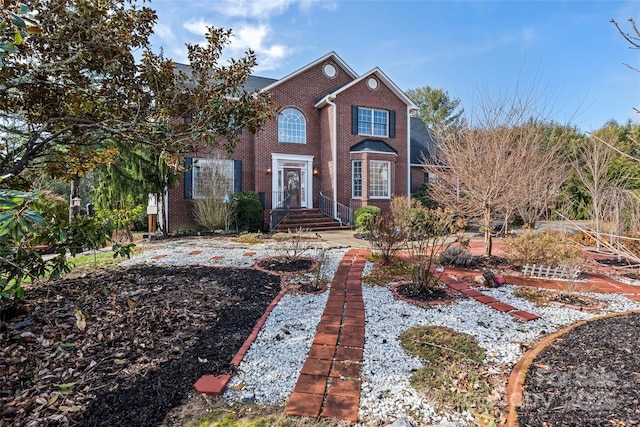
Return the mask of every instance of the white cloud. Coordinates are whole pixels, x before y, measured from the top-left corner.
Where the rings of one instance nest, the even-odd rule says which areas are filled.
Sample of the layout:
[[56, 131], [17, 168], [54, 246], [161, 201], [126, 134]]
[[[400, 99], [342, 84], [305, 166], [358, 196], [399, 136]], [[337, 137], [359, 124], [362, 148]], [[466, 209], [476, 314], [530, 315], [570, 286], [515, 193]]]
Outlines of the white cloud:
[[155, 34], [160, 38], [165, 41], [174, 41], [176, 40], [176, 36], [171, 27], [160, 23], [156, 23], [154, 27], [154, 34]]
[[215, 10], [221, 14], [229, 17], [252, 18], [268, 19], [273, 16], [278, 16], [285, 12], [295, 0], [224, 0], [216, 2]]
[[261, 24], [254, 26], [246, 23], [239, 26], [234, 35], [232, 42], [229, 48], [231, 52], [232, 56], [237, 56], [251, 49], [255, 52], [258, 59], [258, 70], [270, 70], [276, 68], [279, 64], [289, 53], [290, 49], [284, 45], [280, 44], [269, 44], [268, 39], [272, 30], [270, 26], [266, 24]]
[[188, 21], [183, 24], [183, 28], [193, 34], [204, 37], [207, 31], [207, 27], [213, 26], [211, 24], [206, 22], [202, 19], [195, 21]]

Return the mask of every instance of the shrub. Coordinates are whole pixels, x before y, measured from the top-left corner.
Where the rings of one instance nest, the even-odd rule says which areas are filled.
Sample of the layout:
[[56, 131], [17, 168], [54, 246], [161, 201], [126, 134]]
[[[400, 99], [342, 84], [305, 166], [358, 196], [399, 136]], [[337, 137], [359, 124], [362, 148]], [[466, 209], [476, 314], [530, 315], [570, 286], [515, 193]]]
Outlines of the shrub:
[[381, 214], [381, 209], [375, 206], [363, 206], [355, 211], [354, 216], [354, 221], [357, 231], [368, 232], [372, 222], [375, 217]]
[[469, 252], [465, 250], [462, 246], [450, 246], [441, 254], [440, 258], [440, 262], [445, 265], [454, 265], [464, 267], [468, 267], [472, 265], [473, 259], [473, 255]]
[[514, 238], [507, 239], [505, 247], [507, 258], [517, 265], [533, 264], [553, 266], [552, 267], [563, 265], [568, 266], [576, 266], [580, 264], [582, 260], [579, 247], [566, 233], [554, 232], [546, 232], [538, 234], [529, 231], [524, 234]]
[[424, 183], [413, 193], [412, 197], [416, 200], [420, 202], [424, 206], [430, 208], [434, 208], [438, 206], [437, 202], [434, 201], [431, 195], [432, 192], [430, 183]]
[[[446, 252], [449, 247], [462, 240], [461, 232], [465, 224], [456, 220], [451, 209], [428, 209], [420, 206], [418, 201], [417, 207], [413, 208], [411, 213], [412, 219], [408, 233], [411, 237], [408, 243], [409, 254], [412, 262], [415, 266], [412, 278], [412, 284], [415, 291], [429, 294], [439, 284], [439, 278], [434, 273], [434, 265], [443, 259], [437, 255], [442, 252]], [[456, 238], [452, 241], [450, 238], [451, 234], [456, 234]]]
[[254, 192], [250, 191], [236, 193], [235, 198], [237, 201], [236, 210], [238, 229], [253, 232], [262, 230], [264, 223], [264, 211], [262, 205]]
[[390, 263], [406, 242], [406, 233], [402, 228], [397, 226], [394, 221], [390, 213], [374, 216], [369, 225], [368, 239], [373, 249], [381, 254], [381, 262], [385, 265]]

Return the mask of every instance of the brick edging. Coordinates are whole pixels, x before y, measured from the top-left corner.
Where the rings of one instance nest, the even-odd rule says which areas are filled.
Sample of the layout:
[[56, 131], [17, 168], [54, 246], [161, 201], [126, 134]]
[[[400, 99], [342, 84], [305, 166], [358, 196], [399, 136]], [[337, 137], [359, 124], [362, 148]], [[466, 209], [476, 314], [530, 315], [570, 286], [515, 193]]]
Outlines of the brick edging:
[[[281, 287], [280, 292], [276, 295], [254, 327], [251, 333], [237, 352], [231, 361], [230, 364], [237, 368], [240, 364], [251, 346], [256, 339], [261, 329], [272, 311], [287, 291], [284, 285], [285, 278], [281, 276]], [[231, 375], [227, 374], [225, 375], [203, 375], [194, 383], [194, 387], [198, 392], [217, 396], [222, 394], [231, 378]]]
[[516, 407], [522, 405], [523, 387], [528, 370], [535, 358], [548, 346], [559, 337], [571, 331], [576, 328], [591, 322], [609, 318], [633, 314], [640, 314], [640, 310], [625, 311], [627, 312], [613, 313], [580, 321], [552, 334], [537, 342], [523, 354], [514, 367], [509, 377], [506, 392], [506, 397], [508, 412], [506, 421], [501, 427], [518, 427]]

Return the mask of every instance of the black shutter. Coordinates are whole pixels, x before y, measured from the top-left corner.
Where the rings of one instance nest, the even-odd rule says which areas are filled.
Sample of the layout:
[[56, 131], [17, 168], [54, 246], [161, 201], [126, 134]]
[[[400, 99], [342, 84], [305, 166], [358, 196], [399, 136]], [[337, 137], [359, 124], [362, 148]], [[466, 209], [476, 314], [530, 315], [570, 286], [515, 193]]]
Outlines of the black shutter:
[[395, 115], [396, 117], [395, 111], [391, 110], [389, 112], [389, 138], [395, 138], [396, 134], [396, 130]]
[[353, 106], [352, 105], [351, 110], [352, 127], [351, 132], [352, 134], [357, 135], [358, 133], [358, 106]]
[[234, 193], [236, 193], [242, 191], [242, 160], [234, 160]]
[[185, 161], [184, 167], [185, 165], [184, 180], [184, 199], [193, 199], [193, 191], [192, 187], [193, 181], [192, 169], [193, 165], [193, 157], [185, 157]]

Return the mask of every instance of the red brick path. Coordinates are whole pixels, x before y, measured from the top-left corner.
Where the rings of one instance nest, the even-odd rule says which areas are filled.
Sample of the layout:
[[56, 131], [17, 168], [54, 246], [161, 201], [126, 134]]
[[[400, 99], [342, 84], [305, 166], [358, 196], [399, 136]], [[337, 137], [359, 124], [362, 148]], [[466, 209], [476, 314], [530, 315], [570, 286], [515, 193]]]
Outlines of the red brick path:
[[299, 416], [337, 418], [357, 423], [361, 384], [360, 376], [363, 358], [365, 317], [361, 283], [362, 272], [368, 251], [355, 249], [350, 249], [342, 259], [332, 282], [327, 303], [319, 324], [312, 346], [292, 394], [285, 409], [286, 414]]

